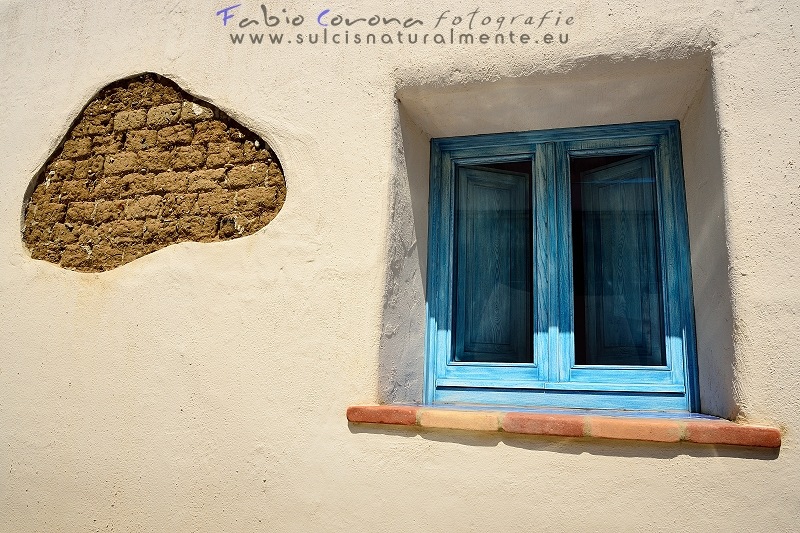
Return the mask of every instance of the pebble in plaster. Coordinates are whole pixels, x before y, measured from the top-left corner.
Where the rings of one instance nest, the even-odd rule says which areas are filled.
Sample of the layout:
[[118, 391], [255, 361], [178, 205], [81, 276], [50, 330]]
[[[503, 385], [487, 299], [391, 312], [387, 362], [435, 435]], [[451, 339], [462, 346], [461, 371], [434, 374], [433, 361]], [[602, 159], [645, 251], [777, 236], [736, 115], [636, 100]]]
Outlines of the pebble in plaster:
[[67, 269], [89, 272], [106, 271], [167, 246], [184, 241], [209, 242], [227, 240], [252, 234], [267, 225], [281, 209], [287, 192], [281, 164], [264, 141], [210, 105], [193, 98], [171, 82], [154, 74], [146, 74], [107, 85], [84, 109], [62, 143], [35, 179], [25, 203], [22, 237], [33, 258], [49, 261]]

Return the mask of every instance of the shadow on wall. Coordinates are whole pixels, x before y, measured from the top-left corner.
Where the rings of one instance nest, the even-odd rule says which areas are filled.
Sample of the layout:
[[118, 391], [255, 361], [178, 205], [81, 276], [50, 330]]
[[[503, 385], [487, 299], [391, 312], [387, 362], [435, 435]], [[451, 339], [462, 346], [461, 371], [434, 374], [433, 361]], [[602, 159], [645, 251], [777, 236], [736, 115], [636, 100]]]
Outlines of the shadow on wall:
[[612, 439], [559, 437], [551, 436], [529, 436], [506, 433], [486, 433], [474, 431], [435, 429], [427, 430], [416, 427], [349, 423], [350, 432], [356, 434], [388, 435], [395, 436], [420, 436], [426, 440], [449, 443], [456, 443], [467, 446], [492, 448], [498, 446], [501, 442], [506, 446], [537, 452], [550, 452], [573, 455], [583, 455], [670, 460], [680, 456], [707, 458], [716, 457], [730, 457], [751, 460], [771, 461], [780, 458], [780, 448], [767, 448], [687, 443], [670, 443]]
[[423, 386], [430, 138], [593, 125], [679, 119], [681, 125], [696, 316], [701, 406], [702, 412], [731, 419], [738, 415], [735, 381], [732, 300], [728, 274], [729, 262], [726, 229], [724, 184], [711, 55], [709, 50], [682, 50], [659, 60], [647, 59], [591, 58], [567, 72], [547, 73], [493, 82], [446, 86], [416, 86], [399, 89], [394, 132], [394, 173], [390, 201], [392, 211], [389, 230], [388, 258], [379, 367], [379, 401], [383, 403], [421, 403]]
[[390, 193], [391, 210], [389, 231], [387, 280], [384, 295], [383, 318], [379, 365], [379, 390], [381, 403], [420, 403], [423, 392], [423, 368], [428, 215], [428, 172], [430, 148], [428, 135], [411, 120], [402, 106], [396, 106], [393, 158], [394, 173]]
[[735, 334], [730, 277], [730, 260], [726, 225], [725, 180], [722, 164], [719, 130], [716, 108], [718, 103], [713, 87], [713, 73], [710, 68], [700, 89], [682, 122], [683, 151], [690, 238], [696, 329], [698, 350], [701, 408], [703, 412], [734, 420], [739, 413], [736, 383]]
[[109, 270], [169, 245], [185, 241], [207, 242], [228, 240], [256, 233], [274, 218], [285, 201], [286, 187], [281, 165], [265, 141], [211, 105], [191, 97], [170, 80], [150, 73], [118, 81], [102, 89], [84, 108], [62, 142], [29, 187], [24, 204], [22, 236], [33, 258], [45, 260], [67, 269], [89, 272]]

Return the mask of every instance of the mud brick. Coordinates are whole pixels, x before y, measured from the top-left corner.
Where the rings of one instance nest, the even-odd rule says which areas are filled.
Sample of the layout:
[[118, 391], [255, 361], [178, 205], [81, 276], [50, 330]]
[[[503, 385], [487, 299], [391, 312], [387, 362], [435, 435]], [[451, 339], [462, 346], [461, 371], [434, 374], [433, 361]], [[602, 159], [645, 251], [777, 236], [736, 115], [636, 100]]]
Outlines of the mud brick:
[[127, 182], [127, 176], [111, 175], [104, 175], [98, 179], [92, 192], [95, 199], [110, 199], [121, 198], [128, 187]]
[[155, 176], [152, 174], [133, 173], [125, 175], [125, 189], [122, 193], [122, 198], [128, 198], [138, 196], [145, 196], [153, 194], [155, 185], [154, 186]]
[[219, 191], [200, 193], [196, 202], [192, 210], [192, 215], [207, 216], [217, 216], [230, 214], [233, 209], [233, 203], [234, 193], [220, 190]]
[[274, 210], [275, 206], [276, 189], [269, 187], [253, 187], [255, 188], [246, 189], [239, 191], [236, 197], [236, 211], [249, 215], [258, 215], [264, 212]]
[[53, 227], [52, 236], [53, 240], [57, 243], [61, 245], [71, 244], [77, 242], [77, 238], [73, 233], [66, 225], [62, 223], [58, 223]]
[[180, 117], [180, 121], [190, 122], [194, 122], [213, 118], [214, 114], [212, 110], [193, 102], [183, 102]]
[[148, 220], [145, 222], [144, 241], [149, 243], [152, 242], [162, 245], [166, 245], [178, 242], [181, 240], [178, 233], [177, 220]]
[[75, 223], [83, 223], [92, 221], [95, 207], [95, 202], [74, 202], [70, 203], [66, 212], [66, 222]]
[[102, 240], [101, 233], [98, 227], [90, 224], [82, 224], [74, 230], [74, 232], [78, 240], [78, 244], [86, 247], [90, 247]]
[[44, 260], [49, 262], [58, 264], [61, 259], [61, 251], [60, 247], [52, 245], [41, 244], [31, 249], [31, 257], [34, 259]]
[[171, 169], [173, 163], [174, 155], [172, 151], [166, 151], [155, 149], [151, 150], [146, 150], [138, 152], [140, 167], [140, 171], [152, 172], [157, 173], [166, 171]]
[[199, 193], [208, 192], [221, 189], [221, 186], [218, 182], [206, 179], [200, 179], [192, 180], [190, 179], [188, 187], [188, 192], [197, 192]]
[[117, 113], [114, 117], [113, 127], [114, 131], [123, 131], [142, 128], [146, 124], [147, 115], [144, 110], [127, 110]]
[[124, 200], [102, 200], [97, 202], [94, 215], [94, 221], [101, 223], [122, 218], [126, 203]]
[[191, 172], [189, 176], [189, 181], [201, 180], [201, 179], [213, 181], [221, 183], [225, 178], [225, 169], [207, 169], [205, 170], [199, 170]]
[[211, 217], [191, 216], [182, 219], [178, 221], [177, 228], [179, 237], [183, 239], [195, 241], [206, 241], [215, 240], [217, 229], [217, 217]]
[[112, 267], [119, 266], [123, 261], [123, 251], [110, 243], [100, 243], [92, 248], [92, 252], [89, 258], [90, 263], [97, 269], [105, 269], [110, 266]]
[[209, 143], [209, 155], [206, 162], [207, 168], [216, 168], [231, 165], [245, 163], [246, 161], [244, 157], [243, 148], [241, 144], [227, 141], [219, 143]]
[[162, 206], [163, 197], [156, 195], [151, 195], [140, 198], [129, 200], [125, 208], [125, 218], [130, 219], [137, 219], [154, 218], [159, 216]]
[[75, 164], [75, 169], [73, 175], [73, 179], [78, 180], [84, 180], [93, 179], [104, 170], [104, 159], [108, 156], [96, 155], [87, 159], [78, 161]]
[[181, 103], [170, 103], [151, 108], [147, 113], [147, 124], [152, 127], [159, 127], [172, 124], [178, 121], [181, 111]]
[[52, 181], [57, 181], [65, 179], [69, 179], [73, 176], [75, 169], [75, 164], [73, 161], [66, 159], [58, 159], [49, 164], [47, 168], [46, 179], [50, 179]]
[[285, 184], [285, 179], [283, 174], [278, 165], [273, 162], [269, 164], [268, 176], [267, 183], [271, 186], [281, 187], [282, 188]]
[[103, 225], [107, 227], [103, 229], [111, 238], [115, 243], [128, 242], [133, 242], [137, 241], [141, 238], [144, 231], [144, 221], [140, 220], [119, 220]]
[[59, 203], [43, 203], [31, 206], [28, 212], [32, 214], [31, 220], [43, 226], [51, 227], [57, 223], [64, 221], [66, 212], [66, 205]]
[[30, 200], [30, 204], [38, 204], [43, 202], [47, 202], [59, 200], [61, 191], [61, 185], [63, 182], [58, 181], [54, 182], [50, 181], [45, 181], [45, 182], [38, 184], [35, 188]]
[[140, 166], [140, 162], [138, 154], [133, 152], [122, 152], [115, 154], [106, 156], [104, 162], [104, 172], [107, 174], [118, 174], [129, 173], [137, 170]]
[[195, 134], [193, 140], [193, 144], [216, 142], [224, 142], [228, 140], [227, 131], [227, 126], [223, 123], [217, 120], [206, 120], [208, 121], [198, 122], [195, 126]]
[[85, 181], [70, 180], [68, 181], [64, 181], [61, 185], [60, 196], [63, 201], [71, 202], [76, 201], [86, 201], [92, 199], [92, 195], [87, 186]]
[[247, 166], [237, 166], [228, 170], [226, 180], [228, 186], [235, 188], [239, 188], [261, 186], [265, 185], [268, 173], [268, 168], [266, 164], [262, 163], [255, 163]]
[[221, 142], [212, 142], [208, 143], [208, 154], [224, 153], [228, 153], [232, 157], [237, 156], [241, 159], [243, 152], [243, 148], [242, 144], [228, 140]]
[[163, 209], [161, 215], [164, 218], [178, 218], [191, 212], [198, 197], [198, 194], [194, 193], [179, 194], [177, 193], [166, 193], [163, 198]]
[[89, 252], [83, 248], [78, 244], [69, 244], [65, 246], [60, 262], [61, 266], [71, 269], [80, 269], [88, 267], [91, 265]]
[[157, 140], [158, 144], [163, 147], [164, 146], [183, 145], [190, 144], [192, 140], [194, 132], [191, 125], [181, 124], [178, 125], [165, 127], [158, 131]]
[[172, 167], [177, 170], [190, 169], [194, 169], [202, 166], [206, 158], [205, 150], [201, 147], [197, 146], [187, 146], [183, 147], [178, 147], [173, 151], [174, 157], [172, 163]]
[[252, 141], [247, 141], [243, 143], [242, 157], [244, 161], [271, 161], [271, 154], [268, 149], [261, 148], [257, 148]]
[[128, 132], [125, 143], [125, 151], [138, 151], [153, 148], [156, 144], [158, 132], [154, 130], [137, 130]]
[[155, 176], [153, 188], [154, 192], [185, 192], [187, 189], [189, 172], [164, 172]]
[[120, 138], [114, 135], [101, 135], [93, 137], [92, 152], [95, 154], [101, 154], [105, 155], [109, 154], [116, 153], [122, 150], [122, 143]]
[[84, 115], [83, 117], [71, 132], [72, 137], [76, 138], [88, 136], [95, 136], [106, 135], [112, 131], [112, 116], [109, 112], [95, 116], [88, 116]]
[[81, 138], [73, 140], [67, 140], [64, 144], [62, 151], [62, 157], [70, 159], [75, 159], [83, 157], [89, 154], [91, 151], [92, 140], [88, 138]]

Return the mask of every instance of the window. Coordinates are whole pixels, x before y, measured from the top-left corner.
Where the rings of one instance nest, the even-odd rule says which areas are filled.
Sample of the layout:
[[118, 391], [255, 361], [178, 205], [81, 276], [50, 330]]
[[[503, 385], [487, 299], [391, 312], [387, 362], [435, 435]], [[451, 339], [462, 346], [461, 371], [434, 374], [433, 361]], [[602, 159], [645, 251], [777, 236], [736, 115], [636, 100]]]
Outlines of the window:
[[672, 121], [433, 139], [431, 145], [430, 245], [429, 251], [425, 389], [425, 402], [624, 409], [699, 411], [688, 237], [678, 122]]

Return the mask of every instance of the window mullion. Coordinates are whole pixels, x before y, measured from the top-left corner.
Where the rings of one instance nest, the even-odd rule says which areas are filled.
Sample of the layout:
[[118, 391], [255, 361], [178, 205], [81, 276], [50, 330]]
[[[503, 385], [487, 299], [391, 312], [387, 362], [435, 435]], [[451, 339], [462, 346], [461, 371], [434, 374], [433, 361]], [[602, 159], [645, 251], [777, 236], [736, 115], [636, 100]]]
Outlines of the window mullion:
[[554, 221], [551, 225], [550, 238], [554, 244], [554, 255], [557, 268], [552, 280], [554, 297], [552, 304], [555, 348], [553, 358], [558, 361], [558, 375], [553, 377], [553, 381], [563, 382], [569, 380], [570, 370], [575, 361], [574, 346], [573, 272], [571, 222], [571, 201], [569, 159], [564, 142], [554, 143], [551, 168], [553, 173], [552, 185], [554, 201], [553, 210]]
[[568, 374], [572, 353], [572, 301], [570, 297], [572, 288], [571, 267], [569, 244], [569, 183], [563, 178], [568, 174], [566, 154], [563, 143], [552, 142], [537, 144], [534, 168], [534, 240], [535, 259], [534, 274], [535, 305], [534, 328], [536, 347], [543, 369], [543, 379], [548, 382], [562, 381]]

